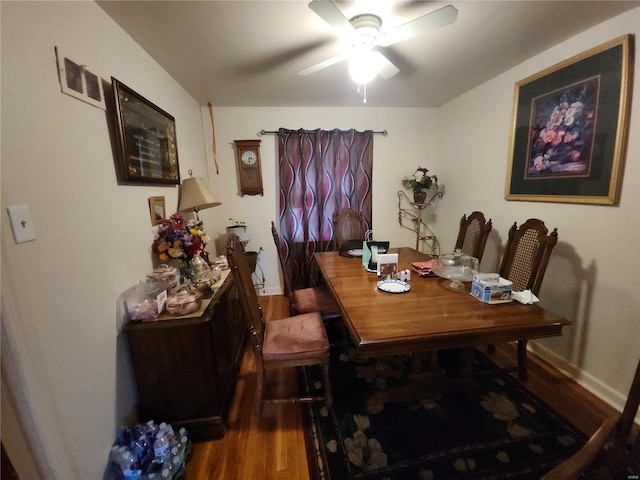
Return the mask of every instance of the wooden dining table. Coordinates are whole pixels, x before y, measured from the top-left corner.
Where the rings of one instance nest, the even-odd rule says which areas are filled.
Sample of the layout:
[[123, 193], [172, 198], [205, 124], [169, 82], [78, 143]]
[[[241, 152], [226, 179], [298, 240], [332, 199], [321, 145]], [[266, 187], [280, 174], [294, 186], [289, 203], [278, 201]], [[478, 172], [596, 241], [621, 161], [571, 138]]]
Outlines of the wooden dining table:
[[[325, 282], [339, 304], [345, 326], [360, 358], [382, 358], [386, 356], [412, 354], [488, 344], [561, 335], [563, 325], [571, 324], [568, 320], [535, 304], [521, 304], [516, 301], [499, 304], [484, 303], [470, 295], [470, 285], [465, 284], [464, 288], [453, 288], [449, 279], [435, 277], [421, 277], [412, 271], [409, 283], [410, 290], [403, 293], [391, 293], [378, 289], [378, 274], [367, 271], [358, 257], [348, 258], [336, 252], [319, 252], [314, 255]], [[398, 270], [410, 269], [413, 262], [424, 261], [432, 258], [412, 248], [404, 247], [388, 250], [398, 254]], [[376, 402], [375, 410], [379, 410], [386, 399]], [[383, 382], [378, 385], [384, 390], [386, 386]]]
[[[339, 304], [344, 322], [360, 355], [373, 357], [383, 355], [398, 354], [554, 336], [561, 335], [562, 327], [571, 322], [535, 304], [521, 304], [516, 301], [499, 304], [486, 304], [471, 296], [468, 283], [463, 289], [452, 288], [450, 280], [437, 277], [422, 278], [415, 272], [411, 271], [410, 290], [404, 293], [388, 293], [377, 288], [379, 277], [365, 269], [359, 257], [350, 258], [342, 256], [335, 252], [324, 252], [314, 254], [324, 280]], [[411, 263], [432, 258], [412, 248], [390, 249], [390, 253], [398, 253], [398, 270], [411, 269]]]

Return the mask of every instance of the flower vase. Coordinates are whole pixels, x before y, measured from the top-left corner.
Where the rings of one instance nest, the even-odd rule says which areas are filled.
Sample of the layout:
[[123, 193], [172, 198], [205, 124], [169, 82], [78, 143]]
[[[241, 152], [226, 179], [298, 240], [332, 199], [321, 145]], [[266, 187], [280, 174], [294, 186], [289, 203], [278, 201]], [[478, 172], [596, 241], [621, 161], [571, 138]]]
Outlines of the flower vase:
[[413, 194], [414, 203], [419, 204], [424, 204], [426, 200], [427, 192], [422, 190], [420, 191], [414, 191]]
[[183, 286], [191, 286], [196, 279], [196, 270], [195, 266], [191, 261], [187, 260], [181, 260], [179, 268], [181, 277], [181, 282]]

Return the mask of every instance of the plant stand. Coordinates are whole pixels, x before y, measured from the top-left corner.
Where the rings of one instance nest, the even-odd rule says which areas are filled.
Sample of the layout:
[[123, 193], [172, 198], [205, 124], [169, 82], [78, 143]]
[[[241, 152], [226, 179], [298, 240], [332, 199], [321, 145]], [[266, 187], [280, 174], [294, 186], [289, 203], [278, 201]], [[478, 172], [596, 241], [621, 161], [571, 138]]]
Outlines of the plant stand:
[[440, 253], [440, 246], [437, 238], [427, 225], [422, 220], [423, 210], [433, 202], [435, 198], [440, 198], [444, 195], [442, 191], [436, 191], [431, 198], [423, 203], [416, 203], [410, 199], [404, 191], [398, 191], [398, 222], [402, 228], [406, 228], [416, 233], [416, 242], [415, 249], [420, 252], [420, 241], [424, 242], [427, 248], [427, 253], [437, 257]]

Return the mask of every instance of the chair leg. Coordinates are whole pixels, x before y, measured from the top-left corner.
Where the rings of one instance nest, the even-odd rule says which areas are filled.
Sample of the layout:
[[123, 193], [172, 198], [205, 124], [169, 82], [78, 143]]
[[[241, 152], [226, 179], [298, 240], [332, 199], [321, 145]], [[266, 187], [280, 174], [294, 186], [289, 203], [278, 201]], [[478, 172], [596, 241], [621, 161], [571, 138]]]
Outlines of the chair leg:
[[526, 381], [528, 376], [527, 367], [527, 340], [518, 340], [517, 343], [518, 368], [520, 380]]
[[323, 386], [324, 392], [325, 404], [330, 408], [333, 402], [332, 392], [329, 373], [329, 365], [325, 363], [322, 367]]

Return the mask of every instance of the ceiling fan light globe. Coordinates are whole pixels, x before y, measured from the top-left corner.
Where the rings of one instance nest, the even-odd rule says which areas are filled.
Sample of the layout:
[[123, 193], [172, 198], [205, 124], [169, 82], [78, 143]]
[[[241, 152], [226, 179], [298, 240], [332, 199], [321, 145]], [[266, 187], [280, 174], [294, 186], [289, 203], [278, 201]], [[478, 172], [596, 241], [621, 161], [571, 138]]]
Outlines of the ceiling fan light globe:
[[372, 81], [378, 73], [378, 66], [375, 57], [369, 54], [365, 54], [363, 55], [357, 55], [352, 58], [349, 65], [349, 74], [353, 81], [358, 84], [366, 84]]

